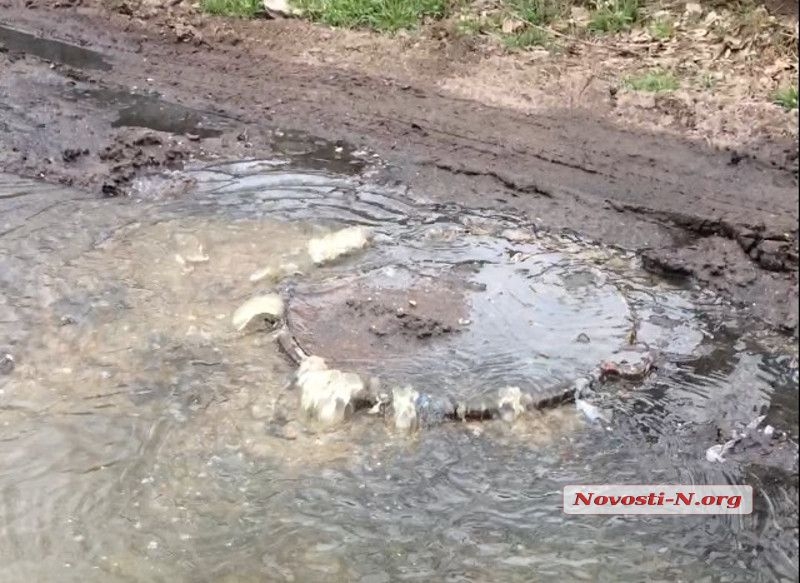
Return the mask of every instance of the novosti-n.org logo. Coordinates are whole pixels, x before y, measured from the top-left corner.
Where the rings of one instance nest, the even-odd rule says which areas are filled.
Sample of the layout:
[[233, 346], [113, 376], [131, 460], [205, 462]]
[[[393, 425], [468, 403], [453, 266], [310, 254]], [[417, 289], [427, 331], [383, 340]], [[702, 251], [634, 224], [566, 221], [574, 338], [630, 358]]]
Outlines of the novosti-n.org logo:
[[566, 514], [618, 514], [683, 515], [750, 514], [753, 508], [753, 491], [751, 486], [738, 485], [568, 485], [563, 488], [563, 509]]

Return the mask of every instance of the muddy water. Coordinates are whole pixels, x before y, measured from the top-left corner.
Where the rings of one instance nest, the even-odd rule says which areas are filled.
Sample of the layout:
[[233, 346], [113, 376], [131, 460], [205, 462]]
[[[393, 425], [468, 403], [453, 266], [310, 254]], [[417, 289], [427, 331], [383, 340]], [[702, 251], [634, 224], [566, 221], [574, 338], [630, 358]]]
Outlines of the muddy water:
[[[191, 196], [164, 200], [154, 188], [160, 181], [142, 182], [142, 197], [110, 201], [3, 176], [0, 183], [0, 354], [6, 354], [0, 378], [0, 581], [366, 581], [707, 580], [712, 581], [793, 580], [797, 569], [797, 360], [776, 341], [737, 321], [736, 312], [701, 291], [673, 288], [644, 275], [631, 256], [573, 239], [545, 236], [514, 217], [438, 206], [333, 170], [355, 166], [339, 148], [313, 144], [296, 155], [315, 158], [314, 171], [289, 170], [288, 160], [249, 161], [194, 168]], [[431, 426], [412, 437], [394, 434], [376, 417], [358, 416], [342, 427], [324, 431], [304, 423], [285, 384], [293, 371], [265, 329], [234, 333], [229, 318], [237, 306], [254, 294], [277, 290], [289, 299], [290, 315], [301, 341], [337, 364], [439, 394], [472, 395], [513, 383], [532, 391], [584, 373], [600, 360], [645, 344], [661, 354], [659, 373], [641, 384], [611, 384], [593, 401], [613, 419], [601, 426], [589, 424], [570, 406], [515, 422]], [[750, 483], [758, 491], [755, 514], [744, 517], [564, 517], [558, 504], [564, 483]], [[723, 433], [761, 413], [793, 437], [784, 445], [710, 464], [703, 453]], [[304, 249], [311, 238], [352, 223], [371, 227], [375, 237], [369, 249], [329, 266], [313, 267]], [[268, 267], [273, 276], [251, 281]]]
[[32, 34], [0, 23], [0, 44], [13, 51], [31, 54], [43, 59], [82, 68], [105, 70], [111, 69], [111, 65], [100, 53], [78, 46], [52, 39], [40, 38]]

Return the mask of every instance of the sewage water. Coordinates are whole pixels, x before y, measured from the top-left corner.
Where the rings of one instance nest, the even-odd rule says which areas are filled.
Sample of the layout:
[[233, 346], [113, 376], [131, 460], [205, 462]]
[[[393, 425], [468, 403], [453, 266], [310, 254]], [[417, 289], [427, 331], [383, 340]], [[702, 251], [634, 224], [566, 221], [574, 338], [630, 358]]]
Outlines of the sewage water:
[[[117, 116], [111, 123], [112, 127], [137, 127], [175, 134], [208, 138], [218, 137], [225, 131], [233, 131], [237, 126], [237, 120], [214, 112], [206, 111], [171, 102], [154, 92], [131, 91], [103, 86], [72, 88], [65, 92], [64, 99], [71, 101], [90, 100], [103, 107], [117, 111]], [[363, 157], [353, 156], [353, 149], [344, 144], [318, 139], [299, 131], [283, 130], [272, 130], [271, 145], [275, 152], [286, 157], [286, 166], [309, 170], [322, 170], [345, 174], [359, 173], [367, 164]], [[240, 134], [241, 139], [246, 139], [246, 134]]]
[[[633, 256], [573, 239], [540, 234], [513, 216], [433, 204], [358, 176], [291, 168], [288, 160], [252, 160], [192, 168], [195, 189], [183, 199], [145, 197], [111, 201], [3, 175], [0, 182], [0, 358], [0, 407], [0, 581], [546, 581], [553, 580], [710, 581], [795, 580], [797, 569], [797, 358], [739, 322], [734, 311], [706, 293], [669, 286], [639, 271]], [[396, 434], [374, 416], [358, 415], [340, 427], [323, 430], [304, 423], [286, 383], [293, 371], [267, 331], [234, 332], [229, 316], [249, 296], [277, 290], [289, 298], [290, 315], [302, 341], [335, 364], [439, 394], [472, 395], [513, 383], [532, 391], [584, 373], [600, 360], [631, 350], [631, 339], [660, 353], [660, 369], [645, 382], [607, 384], [594, 402], [614, 417], [608, 425], [592, 425], [569, 406], [516, 421], [433, 425], [413, 436]], [[732, 517], [566, 517], [560, 509], [560, 488], [573, 483], [749, 483], [758, 491], [753, 515]], [[782, 445], [712, 464], [703, 455], [722, 433], [761, 414], [792, 437]], [[371, 247], [328, 266], [313, 266], [305, 250], [310, 238], [356, 223], [374, 231]]]
[[40, 38], [32, 34], [0, 23], [0, 44], [13, 51], [29, 53], [46, 60], [60, 63], [76, 67], [103, 70], [111, 70], [111, 65], [100, 53], [75, 45], [52, 39]]

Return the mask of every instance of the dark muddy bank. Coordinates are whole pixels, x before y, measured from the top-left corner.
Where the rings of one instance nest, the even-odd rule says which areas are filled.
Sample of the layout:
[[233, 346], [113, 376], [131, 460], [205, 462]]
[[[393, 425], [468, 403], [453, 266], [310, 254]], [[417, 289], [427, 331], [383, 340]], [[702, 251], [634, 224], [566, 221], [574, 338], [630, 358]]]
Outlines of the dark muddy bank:
[[[5, 170], [86, 188], [109, 195], [128, 193], [142, 174], [179, 167], [188, 158], [242, 157], [268, 154], [282, 148], [276, 128], [290, 128], [375, 151], [388, 163], [378, 168], [381, 180], [408, 184], [415, 192], [440, 202], [495, 209], [528, 217], [542, 228], [574, 231], [610, 244], [643, 251], [647, 268], [671, 277], [693, 281], [729, 296], [757, 317], [786, 330], [797, 330], [797, 146], [776, 147], [771, 158], [748, 152], [720, 152], [669, 136], [637, 134], [571, 111], [535, 117], [444, 96], [433, 88], [282, 60], [279, 46], [268, 52], [238, 37], [231, 43], [182, 24], [170, 27], [157, 16], [144, 20], [88, 7], [30, 10], [6, 4], [0, 10], [0, 21], [98, 52], [84, 63], [53, 53], [25, 54], [19, 42], [7, 42], [1, 55], [0, 166]], [[89, 66], [98, 59], [112, 68], [105, 71]], [[184, 185], [169, 183], [172, 193], [184, 192]]]

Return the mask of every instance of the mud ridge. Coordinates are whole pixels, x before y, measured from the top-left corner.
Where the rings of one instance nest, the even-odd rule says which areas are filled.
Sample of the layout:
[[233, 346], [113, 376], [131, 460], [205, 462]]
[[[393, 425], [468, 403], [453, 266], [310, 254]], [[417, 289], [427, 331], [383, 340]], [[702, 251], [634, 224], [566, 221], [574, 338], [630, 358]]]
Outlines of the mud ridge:
[[656, 211], [650, 208], [638, 205], [619, 205], [607, 200], [610, 207], [620, 212], [627, 212], [654, 217], [661, 221], [671, 223], [687, 232], [701, 237], [720, 236], [737, 242], [746, 256], [765, 270], [782, 273], [798, 271], [797, 233], [782, 233], [770, 232], [768, 227], [762, 224], [757, 225], [747, 224], [733, 224], [723, 219], [707, 219], [677, 212]]
[[470, 177], [483, 176], [493, 179], [509, 190], [516, 194], [532, 194], [545, 197], [550, 199], [555, 198], [553, 193], [533, 184], [523, 184], [514, 179], [494, 171], [480, 170], [475, 170], [456, 166], [452, 164], [434, 161], [422, 162], [423, 165], [429, 165], [453, 174], [466, 176]]

